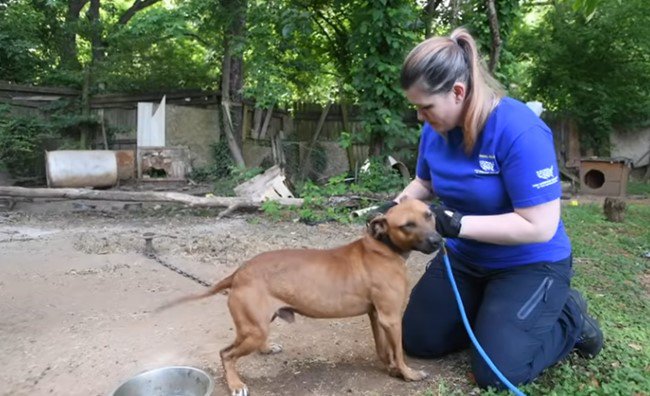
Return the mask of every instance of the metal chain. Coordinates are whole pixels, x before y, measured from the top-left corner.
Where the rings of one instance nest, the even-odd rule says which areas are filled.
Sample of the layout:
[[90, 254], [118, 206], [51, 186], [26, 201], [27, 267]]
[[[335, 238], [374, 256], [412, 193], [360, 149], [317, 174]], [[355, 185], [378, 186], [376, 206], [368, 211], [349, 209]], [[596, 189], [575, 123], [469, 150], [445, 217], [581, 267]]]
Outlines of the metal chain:
[[144, 233], [145, 243], [145, 250], [143, 253], [146, 257], [151, 259], [155, 261], [165, 267], [181, 275], [198, 283], [203, 286], [208, 287], [212, 285], [207, 282], [202, 280], [195, 276], [171, 264], [165, 262], [156, 255], [153, 248], [152, 240], [155, 234], [151, 233]]
[[202, 280], [195, 276], [173, 265], [165, 262], [154, 254], [155, 253], [149, 252], [151, 253], [144, 253], [147, 257], [154, 260], [158, 263], [167, 268], [181, 275], [198, 283], [203, 286], [208, 287], [212, 285], [207, 282]]

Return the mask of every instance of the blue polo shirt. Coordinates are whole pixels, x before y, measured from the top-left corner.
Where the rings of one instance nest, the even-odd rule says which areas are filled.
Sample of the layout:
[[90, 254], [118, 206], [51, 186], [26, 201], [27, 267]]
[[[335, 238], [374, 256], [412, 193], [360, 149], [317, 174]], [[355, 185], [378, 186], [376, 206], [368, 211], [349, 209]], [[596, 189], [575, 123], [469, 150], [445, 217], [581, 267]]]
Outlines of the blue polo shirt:
[[[513, 212], [514, 208], [523, 208], [541, 204], [560, 198], [561, 186], [552, 133], [547, 125], [522, 102], [507, 97], [502, 99], [490, 115], [483, 130], [479, 135], [473, 152], [468, 156], [464, 150], [462, 130], [458, 128], [449, 131], [446, 139], [437, 133], [428, 123], [424, 124], [420, 142], [416, 174], [422, 179], [431, 181], [435, 193], [445, 205], [465, 215], [491, 215]], [[541, 262], [554, 262], [567, 258], [571, 253], [571, 245], [561, 220], [551, 241], [543, 243], [535, 243], [507, 246], [485, 243], [463, 238], [449, 238], [447, 244], [452, 253], [465, 260], [487, 268], [503, 268]]]

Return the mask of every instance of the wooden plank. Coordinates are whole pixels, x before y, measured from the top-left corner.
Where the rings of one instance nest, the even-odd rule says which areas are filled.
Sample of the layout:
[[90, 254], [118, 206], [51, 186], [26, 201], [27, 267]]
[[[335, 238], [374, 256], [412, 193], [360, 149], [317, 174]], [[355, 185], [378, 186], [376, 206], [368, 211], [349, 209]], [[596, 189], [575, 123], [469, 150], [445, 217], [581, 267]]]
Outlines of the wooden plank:
[[62, 87], [53, 87], [35, 86], [18, 84], [10, 83], [6, 81], [0, 81], [0, 91], [18, 92], [31, 93], [35, 93], [46, 94], [46, 93], [62, 95], [71, 96], [76, 96], [82, 93], [78, 90]]
[[293, 194], [289, 190], [284, 183], [285, 178], [279, 166], [276, 165], [266, 170], [263, 174], [258, 175], [234, 188], [235, 193], [241, 197], [247, 197], [258, 200], [281, 198], [293, 198]]

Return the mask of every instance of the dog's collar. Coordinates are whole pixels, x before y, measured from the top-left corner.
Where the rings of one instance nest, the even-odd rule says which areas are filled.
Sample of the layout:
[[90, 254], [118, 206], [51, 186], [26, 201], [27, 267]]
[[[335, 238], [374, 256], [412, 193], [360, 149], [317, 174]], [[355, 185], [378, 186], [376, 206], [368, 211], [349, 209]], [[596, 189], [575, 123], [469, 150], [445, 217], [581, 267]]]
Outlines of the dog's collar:
[[406, 253], [394, 243], [387, 234], [383, 234], [378, 238], [374, 238], [388, 247], [393, 251], [400, 254]]

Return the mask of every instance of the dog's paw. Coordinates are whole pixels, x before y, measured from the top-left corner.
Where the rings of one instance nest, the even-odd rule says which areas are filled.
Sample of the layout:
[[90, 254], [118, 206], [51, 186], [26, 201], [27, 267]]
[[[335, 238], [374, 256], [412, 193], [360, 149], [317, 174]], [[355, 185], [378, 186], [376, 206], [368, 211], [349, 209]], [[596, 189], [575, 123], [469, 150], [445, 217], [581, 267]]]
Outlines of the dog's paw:
[[247, 387], [245, 386], [241, 387], [243, 388], [236, 389], [232, 391], [231, 396], [248, 396], [250, 395]]
[[272, 354], [276, 354], [282, 352], [283, 348], [280, 344], [272, 343], [267, 344], [264, 348], [260, 349], [260, 353], [268, 355]]
[[420, 381], [428, 377], [428, 373], [424, 371], [418, 370], [409, 370], [409, 372], [404, 374], [403, 376], [404, 380], [409, 381]]

